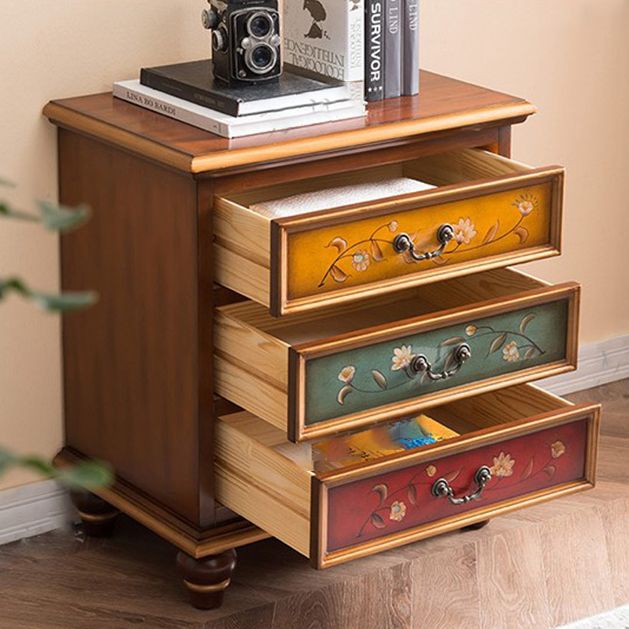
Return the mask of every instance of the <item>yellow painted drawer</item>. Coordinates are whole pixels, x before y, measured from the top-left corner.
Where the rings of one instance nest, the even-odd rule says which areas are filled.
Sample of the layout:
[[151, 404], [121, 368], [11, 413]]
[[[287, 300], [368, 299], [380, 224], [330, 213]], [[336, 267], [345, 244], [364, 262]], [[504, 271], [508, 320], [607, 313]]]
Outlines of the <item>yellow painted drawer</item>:
[[338, 466], [317, 454], [315, 445], [286, 443], [283, 432], [244, 411], [220, 418], [216, 425], [215, 482], [216, 497], [221, 503], [311, 559], [314, 566], [322, 568], [483, 521], [504, 513], [594, 486], [600, 407], [596, 405], [576, 405], [528, 385], [522, 385], [433, 408], [429, 415], [457, 432], [460, 436], [405, 452], [374, 458], [365, 462]]
[[499, 269], [411, 289], [395, 296], [381, 296], [358, 304], [350, 304], [274, 319], [265, 307], [250, 301], [217, 308], [214, 325], [215, 341], [214, 375], [216, 393], [279, 428], [294, 443], [399, 417], [448, 401], [572, 370], [576, 367], [580, 287], [575, 282], [554, 286], [512, 269]]
[[[435, 155], [401, 163], [215, 197], [214, 205], [215, 281], [268, 307], [274, 316], [316, 308], [486, 270], [559, 254], [564, 170], [560, 167], [533, 168], [488, 152], [472, 149]], [[290, 217], [273, 218], [251, 206], [297, 194], [404, 176], [434, 185], [435, 189], [353, 205], [350, 197], [345, 207], [311, 212], [306, 211]], [[427, 253], [431, 253], [430, 259], [416, 260]]]

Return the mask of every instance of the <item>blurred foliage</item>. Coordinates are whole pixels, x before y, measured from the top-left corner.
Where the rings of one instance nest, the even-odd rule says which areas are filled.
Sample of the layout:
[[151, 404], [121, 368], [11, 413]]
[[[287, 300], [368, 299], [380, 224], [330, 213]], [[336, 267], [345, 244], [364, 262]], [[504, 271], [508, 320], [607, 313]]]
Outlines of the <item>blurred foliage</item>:
[[[109, 485], [113, 480], [113, 472], [107, 464], [95, 461], [82, 463], [71, 467], [57, 469], [42, 457], [17, 455], [0, 446], [0, 477], [10, 469], [17, 467], [33, 471], [45, 477], [54, 479], [72, 489], [91, 489]], [[98, 300], [97, 294], [91, 291], [83, 292], [48, 293], [32, 289], [20, 277], [0, 277], [0, 302], [12, 293], [28, 300], [46, 311], [61, 313], [83, 309], [92, 305]], [[17, 209], [8, 202], [0, 199], [0, 218], [6, 218], [37, 223], [54, 232], [68, 232], [85, 223], [90, 218], [90, 210], [86, 207], [70, 208], [45, 201], [36, 202], [38, 213], [32, 213]], [[15, 187], [10, 182], [0, 179], [0, 186]]]

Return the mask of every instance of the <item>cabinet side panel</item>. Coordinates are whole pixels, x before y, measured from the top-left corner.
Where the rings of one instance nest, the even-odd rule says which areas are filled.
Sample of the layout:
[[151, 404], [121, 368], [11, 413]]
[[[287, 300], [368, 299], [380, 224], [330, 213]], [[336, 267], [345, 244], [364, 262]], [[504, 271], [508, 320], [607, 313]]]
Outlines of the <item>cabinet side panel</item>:
[[120, 477], [191, 523], [200, 524], [198, 427], [197, 192], [194, 180], [69, 131], [59, 131], [60, 201], [69, 205], [85, 203], [92, 207], [92, 218], [85, 226], [61, 238], [62, 284], [65, 290], [95, 289], [101, 297], [98, 304], [88, 310], [63, 317], [63, 333], [66, 445], [84, 454], [110, 462]]

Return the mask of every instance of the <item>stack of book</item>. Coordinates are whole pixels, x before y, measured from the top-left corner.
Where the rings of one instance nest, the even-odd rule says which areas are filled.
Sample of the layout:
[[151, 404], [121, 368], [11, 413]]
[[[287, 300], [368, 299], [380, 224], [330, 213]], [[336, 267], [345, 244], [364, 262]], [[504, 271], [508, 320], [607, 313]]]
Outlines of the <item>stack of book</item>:
[[354, 91], [359, 90], [369, 102], [419, 93], [419, 0], [297, 0], [285, 2], [284, 37], [284, 53], [286, 62], [352, 84]]
[[352, 99], [349, 85], [327, 77], [306, 76], [301, 70], [286, 67], [279, 81], [244, 87], [237, 89], [229, 88], [214, 80], [212, 63], [209, 59], [160, 67], [143, 69], [139, 80], [122, 81], [114, 84], [114, 96], [175, 119], [227, 138], [233, 138], [361, 117], [365, 115], [364, 101]]

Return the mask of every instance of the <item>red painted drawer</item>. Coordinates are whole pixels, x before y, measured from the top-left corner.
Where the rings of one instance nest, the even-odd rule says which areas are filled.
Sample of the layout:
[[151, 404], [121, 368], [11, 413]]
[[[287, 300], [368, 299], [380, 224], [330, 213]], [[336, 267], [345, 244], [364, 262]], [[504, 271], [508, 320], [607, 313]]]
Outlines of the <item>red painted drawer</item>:
[[[430, 410], [430, 415], [459, 432], [461, 436], [434, 445], [337, 470], [320, 473], [312, 462], [312, 445], [287, 443], [279, 430], [245, 412], [221, 418], [217, 432], [217, 496], [219, 501], [310, 558], [316, 567], [326, 567], [478, 522], [512, 510], [593, 486], [600, 407], [596, 405], [574, 405], [528, 384], [463, 400]], [[482, 482], [477, 473], [487, 467], [491, 477]]]

